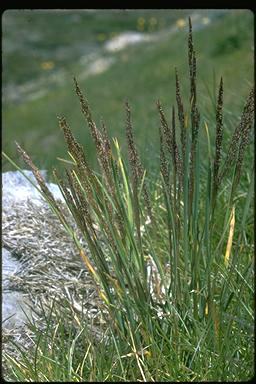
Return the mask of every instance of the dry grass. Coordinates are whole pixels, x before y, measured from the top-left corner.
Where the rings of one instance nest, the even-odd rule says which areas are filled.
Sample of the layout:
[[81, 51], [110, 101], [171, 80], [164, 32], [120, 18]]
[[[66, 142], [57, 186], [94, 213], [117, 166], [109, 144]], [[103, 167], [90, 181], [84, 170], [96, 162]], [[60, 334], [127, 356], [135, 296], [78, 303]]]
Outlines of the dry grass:
[[[20, 261], [21, 265], [17, 273], [10, 278], [8, 286], [9, 291], [21, 291], [31, 307], [33, 319], [42, 331], [46, 326], [44, 314], [48, 315], [53, 302], [58, 303], [61, 307], [65, 306], [67, 319], [70, 319], [70, 324], [76, 324], [74, 317], [75, 313], [80, 319], [84, 317], [88, 318], [88, 325], [94, 335], [102, 336], [102, 326], [105, 322], [100, 311], [102, 304], [95, 288], [95, 283], [86, 269], [72, 240], [63, 227], [59, 225], [59, 220], [49, 207], [45, 204], [40, 207], [29, 200], [27, 203], [15, 203], [2, 211], [2, 244]], [[3, 324], [3, 351], [17, 357], [18, 350], [11, 344], [10, 340], [18, 341], [25, 349], [35, 347], [31, 332], [26, 325], [20, 328], [6, 329]], [[64, 216], [73, 228], [76, 228], [76, 224], [64, 205], [59, 201]], [[84, 242], [80, 232], [78, 229], [74, 230], [87, 252], [89, 248]]]
[[[44, 333], [47, 326], [46, 320], [49, 316], [53, 305], [57, 304], [57, 308], [64, 308], [66, 321], [78, 330], [81, 325], [82, 319], [85, 319], [89, 329], [96, 340], [102, 339], [107, 324], [102, 312], [107, 316], [97, 287], [89, 269], [85, 268], [84, 260], [82, 260], [75, 244], [63, 227], [59, 225], [59, 219], [46, 204], [38, 205], [29, 200], [25, 202], [9, 204], [8, 209], [3, 208], [2, 219], [2, 238], [3, 246], [11, 252], [13, 256], [19, 260], [21, 266], [16, 273], [9, 278], [8, 285], [8, 290], [21, 292], [27, 304], [27, 314], [32, 322]], [[24, 351], [36, 348], [36, 334], [25, 324], [19, 327], [7, 328], [3, 325], [3, 352], [19, 360], [20, 352], [11, 341], [13, 341], [21, 345]], [[73, 229], [86, 254], [90, 255], [90, 250], [67, 207], [62, 202], [58, 201], [58, 205], [65, 219]], [[153, 260], [149, 260], [148, 265], [151, 271], [149, 277], [152, 293], [161, 294], [161, 283]], [[94, 231], [98, 238], [107, 261], [107, 252], [97, 226], [93, 225]], [[53, 316], [51, 326], [56, 327], [58, 319]], [[3, 370], [7, 374], [5, 358], [3, 361]], [[91, 256], [89, 264], [96, 267]]]

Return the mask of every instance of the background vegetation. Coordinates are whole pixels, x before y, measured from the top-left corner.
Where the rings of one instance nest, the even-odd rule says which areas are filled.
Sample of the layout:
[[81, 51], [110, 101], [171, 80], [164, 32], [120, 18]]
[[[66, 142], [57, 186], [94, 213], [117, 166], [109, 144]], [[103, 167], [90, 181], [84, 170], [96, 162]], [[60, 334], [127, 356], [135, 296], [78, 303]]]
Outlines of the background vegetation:
[[[17, 158], [14, 139], [26, 148], [40, 168], [49, 169], [58, 162], [56, 156], [64, 157], [64, 140], [58, 127], [57, 116], [62, 115], [66, 116], [77, 139], [82, 143], [86, 143], [90, 162], [95, 165], [95, 155], [90, 137], [80, 112], [73, 85], [73, 76], [76, 76], [82, 89], [87, 96], [97, 124], [103, 117], [111, 136], [120, 138], [120, 143], [124, 143], [124, 100], [128, 98], [132, 109], [136, 141], [144, 163], [154, 169], [157, 163], [158, 131], [158, 119], [155, 102], [159, 98], [170, 114], [171, 106], [175, 100], [175, 84], [174, 67], [177, 67], [181, 78], [181, 90], [183, 97], [187, 99], [190, 83], [186, 80], [187, 70], [187, 53], [183, 47], [187, 40], [187, 16], [197, 12], [198, 18], [193, 21], [198, 63], [198, 100], [204, 112], [203, 118], [209, 121], [214, 114], [215, 95], [220, 76], [224, 79], [224, 108], [225, 139], [229, 137], [253, 81], [253, 14], [248, 10], [238, 10], [221, 12], [204, 10], [193, 11], [185, 10], [145, 10], [125, 11], [110, 10], [85, 12], [11, 11], [3, 13], [3, 80], [2, 141], [4, 150], [13, 158]], [[111, 37], [126, 31], [148, 33], [152, 35], [163, 32], [160, 40], [131, 45], [110, 54], [106, 52], [104, 45]], [[98, 58], [112, 57], [115, 61], [107, 70], [97, 75], [85, 76], [88, 65], [88, 55], [93, 54]], [[3, 170], [10, 169], [10, 165], [3, 161]]]

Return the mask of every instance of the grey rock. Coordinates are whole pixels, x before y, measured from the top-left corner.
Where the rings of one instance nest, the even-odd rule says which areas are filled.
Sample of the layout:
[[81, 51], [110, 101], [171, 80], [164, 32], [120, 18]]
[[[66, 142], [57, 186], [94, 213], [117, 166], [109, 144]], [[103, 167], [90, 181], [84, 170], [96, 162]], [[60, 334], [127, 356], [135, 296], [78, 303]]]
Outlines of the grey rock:
[[4, 289], [8, 289], [8, 284], [10, 276], [13, 276], [18, 270], [20, 266], [18, 261], [14, 258], [12, 257], [11, 252], [4, 248], [2, 248], [2, 285]]
[[[17, 171], [13, 172], [9, 171], [2, 174], [2, 207], [4, 208], [8, 207], [9, 202], [26, 200], [29, 199], [33, 200], [34, 203], [38, 204], [42, 204], [44, 201], [41, 194], [38, 191], [21, 173]], [[64, 201], [63, 197], [57, 185], [53, 183], [45, 183], [55, 198]], [[30, 178], [38, 187], [38, 184], [32, 172], [33, 171], [23, 170], [26, 176]], [[44, 170], [40, 171], [43, 178], [46, 180], [47, 171]]]
[[8, 329], [12, 329], [16, 327], [22, 326], [26, 319], [25, 312], [29, 318], [31, 318], [30, 314], [31, 314], [30, 310], [27, 306], [26, 300], [23, 294], [17, 291], [9, 290], [9, 284], [10, 278], [16, 274], [20, 267], [20, 263], [13, 257], [9, 251], [2, 247], [2, 326]]
[[[9, 283], [11, 278], [16, 275], [21, 265], [19, 261], [6, 249], [2, 247], [2, 327], [11, 329], [23, 325], [26, 318], [24, 311], [29, 315], [30, 312], [27, 306], [25, 295], [20, 292], [9, 289]], [[19, 172], [15, 171], [16, 172], [6, 172], [2, 174], [2, 209], [8, 212], [8, 211], [15, 201], [26, 201], [28, 198], [37, 204], [44, 204], [44, 201], [41, 195], [27, 179]], [[53, 195], [57, 199], [64, 200], [57, 185], [52, 183], [46, 183]], [[37, 182], [34, 177], [31, 171], [24, 170], [25, 174], [38, 186]], [[46, 179], [47, 171], [40, 171], [45, 180]]]

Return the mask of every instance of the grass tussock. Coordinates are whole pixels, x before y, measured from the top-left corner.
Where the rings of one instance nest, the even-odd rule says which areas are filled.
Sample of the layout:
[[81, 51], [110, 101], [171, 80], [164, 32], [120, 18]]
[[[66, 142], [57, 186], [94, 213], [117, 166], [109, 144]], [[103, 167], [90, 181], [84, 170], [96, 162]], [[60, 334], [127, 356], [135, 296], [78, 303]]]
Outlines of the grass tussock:
[[[127, 100], [125, 104], [125, 123], [128, 152], [128, 161], [124, 158], [117, 139], [110, 140], [104, 122], [100, 129], [96, 126], [87, 99], [83, 94], [76, 79], [74, 81], [81, 108], [94, 142], [101, 173], [97, 174], [91, 169], [84, 149], [75, 139], [65, 118], [59, 117], [59, 125], [63, 132], [71, 161], [64, 181], [57, 172], [53, 172], [70, 212], [89, 247], [86, 251], [40, 176], [40, 172], [23, 149], [16, 145], [24, 160], [31, 168], [41, 188], [42, 193], [74, 241], [95, 284], [108, 328], [108, 343], [104, 340], [95, 348], [84, 327], [69, 346], [69, 351], [74, 353], [75, 343], [81, 337], [85, 338], [84, 347], [76, 353], [76, 360], [68, 359], [64, 362], [77, 380], [141, 380], [146, 381], [225, 380], [248, 379], [253, 373], [252, 351], [253, 345], [253, 245], [246, 239], [250, 237], [246, 226], [253, 197], [253, 171], [250, 176], [241, 217], [235, 217], [236, 208], [241, 206], [238, 190], [244, 157], [250, 143], [254, 112], [254, 89], [250, 92], [239, 123], [232, 136], [227, 154], [223, 154], [223, 110], [224, 82], [221, 77], [218, 92], [215, 119], [208, 125], [202, 117], [197, 90], [197, 62], [192, 33], [192, 26], [189, 18], [188, 54], [189, 80], [190, 84], [189, 109], [185, 111], [179, 76], [176, 68], [176, 107], [172, 106], [171, 122], [169, 123], [160, 100], [156, 103], [159, 114], [160, 168], [159, 179], [153, 184], [147, 171], [142, 165], [134, 137], [131, 108]], [[206, 133], [208, 144], [208, 157], [204, 160], [200, 155], [200, 139], [203, 129]], [[215, 126], [215, 154], [211, 155], [209, 130], [213, 131]], [[39, 365], [48, 357], [46, 353], [35, 357]], [[33, 367], [27, 367], [27, 374], [35, 372]], [[40, 375], [45, 370], [41, 366]]]

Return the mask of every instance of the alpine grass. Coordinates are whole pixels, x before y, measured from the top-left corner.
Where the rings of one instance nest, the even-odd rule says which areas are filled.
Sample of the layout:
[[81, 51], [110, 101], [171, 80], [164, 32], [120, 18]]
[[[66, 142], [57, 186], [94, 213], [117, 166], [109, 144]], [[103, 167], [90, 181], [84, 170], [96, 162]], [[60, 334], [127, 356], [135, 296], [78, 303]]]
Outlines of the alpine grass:
[[[242, 198], [238, 192], [244, 157], [250, 147], [254, 113], [254, 89], [251, 90], [239, 122], [230, 141], [227, 154], [223, 154], [223, 113], [224, 81], [221, 76], [217, 97], [216, 121], [207, 124], [201, 116], [197, 87], [197, 59], [193, 41], [191, 20], [189, 18], [188, 58], [190, 90], [188, 111], [185, 110], [178, 70], [175, 69], [177, 106], [172, 106], [170, 124], [159, 100], [156, 104], [159, 115], [160, 174], [158, 181], [152, 186], [149, 175], [142, 165], [135, 143], [130, 103], [125, 102], [125, 124], [128, 153], [128, 161], [124, 158], [117, 139], [110, 140], [104, 121], [99, 129], [93, 119], [89, 104], [75, 78], [75, 90], [80, 102], [82, 111], [94, 142], [101, 173], [94, 172], [91, 168], [84, 149], [75, 139], [65, 117], [58, 118], [67, 146], [67, 151], [71, 159], [64, 181], [55, 169], [53, 174], [69, 209], [89, 248], [89, 253], [85, 251], [44, 182], [39, 171], [25, 151], [17, 143], [17, 148], [26, 163], [32, 170], [41, 188], [41, 192], [73, 239], [85, 264], [95, 283], [104, 317], [108, 325], [108, 342], [104, 341], [95, 346], [84, 326], [69, 345], [70, 356], [61, 365], [68, 370], [65, 379], [84, 380], [137, 380], [142, 381], [225, 380], [248, 380], [253, 374], [253, 335], [254, 313], [252, 301], [253, 293], [253, 248], [246, 225], [253, 198], [254, 168], [249, 178], [248, 189]], [[22, 372], [26, 372], [26, 379], [35, 377], [36, 364], [32, 364], [24, 357], [20, 365], [9, 358], [9, 365], [15, 365], [16, 378], [22, 377]], [[206, 133], [208, 145], [208, 159], [202, 159], [199, 136]], [[35, 358], [43, 376], [42, 358], [48, 359], [48, 364], [58, 370], [49, 357], [39, 353], [39, 347]], [[210, 133], [215, 127], [215, 152], [212, 157]], [[84, 335], [84, 349], [75, 351], [76, 341]], [[60, 377], [51, 373], [48, 379]], [[235, 216], [239, 208], [240, 216]], [[61, 317], [58, 324], [61, 330]]]

